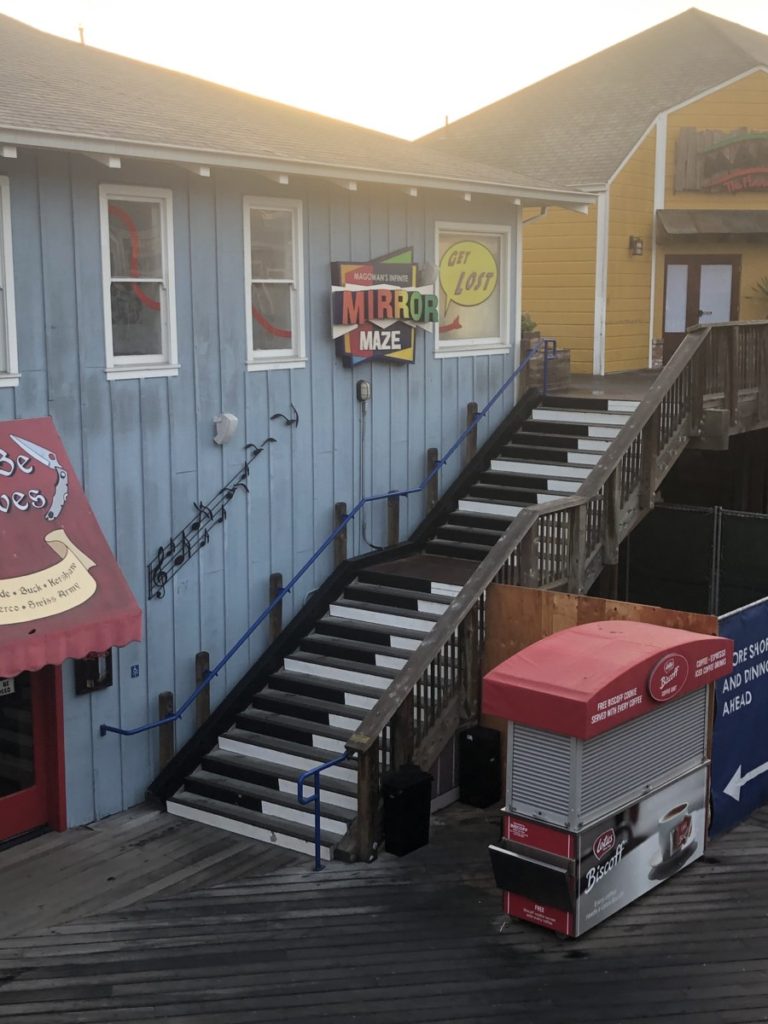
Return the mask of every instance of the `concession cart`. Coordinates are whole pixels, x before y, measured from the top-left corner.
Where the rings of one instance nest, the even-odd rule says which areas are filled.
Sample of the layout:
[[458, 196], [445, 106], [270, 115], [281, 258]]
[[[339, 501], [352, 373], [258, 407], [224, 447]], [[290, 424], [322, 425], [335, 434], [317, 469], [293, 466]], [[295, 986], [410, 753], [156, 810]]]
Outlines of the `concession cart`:
[[506, 793], [501, 840], [489, 848], [497, 884], [504, 892], [505, 913], [571, 936], [580, 935], [697, 859], [704, 849], [708, 799], [710, 715], [713, 682], [731, 670], [733, 644], [729, 639], [633, 621], [599, 621], [562, 630], [518, 652], [484, 676], [483, 712], [508, 720]]

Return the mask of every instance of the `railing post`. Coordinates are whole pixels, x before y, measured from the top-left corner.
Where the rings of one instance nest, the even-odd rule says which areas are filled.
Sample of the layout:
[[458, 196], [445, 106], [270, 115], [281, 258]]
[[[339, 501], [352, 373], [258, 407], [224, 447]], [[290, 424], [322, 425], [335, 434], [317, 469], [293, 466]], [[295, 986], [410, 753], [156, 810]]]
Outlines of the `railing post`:
[[[158, 727], [159, 741], [159, 762], [161, 769], [171, 760], [175, 752], [174, 722], [168, 722]], [[174, 696], [172, 692], [167, 691], [159, 694], [158, 699], [158, 718], [163, 719], [174, 714]]]
[[620, 470], [621, 462], [606, 480], [604, 488], [603, 550], [603, 560], [606, 565], [613, 565], [618, 562], [619, 554], [619, 520], [621, 500], [621, 481]]
[[587, 507], [586, 503], [582, 503], [569, 509], [569, 556], [568, 589], [569, 593], [581, 593], [584, 584], [586, 563], [586, 537]]
[[538, 520], [521, 540], [517, 550], [518, 556], [518, 575], [519, 585], [525, 587], [537, 587], [540, 579], [538, 558], [539, 554], [539, 548], [537, 535], [538, 531]]
[[[439, 473], [436, 473], [429, 481], [426, 488], [426, 508], [428, 512], [435, 506], [438, 496], [438, 481]], [[429, 448], [427, 452], [427, 474], [431, 473], [439, 460], [439, 457], [437, 448]]]
[[[198, 695], [196, 699], [196, 719], [197, 727], [200, 729], [210, 716], [210, 683]], [[199, 686], [208, 673], [210, 665], [209, 653], [205, 651], [197, 652], [195, 660], [195, 689]]]
[[656, 468], [659, 451], [660, 410], [657, 408], [647, 422], [642, 431], [639, 506], [642, 510], [653, 508], [655, 490]]
[[360, 755], [358, 761], [357, 860], [367, 861], [372, 853], [376, 837], [379, 796], [379, 740], [377, 739], [370, 748]]
[[728, 331], [727, 346], [726, 375], [726, 399], [728, 403], [729, 415], [729, 421], [731, 425], [735, 425], [738, 414], [738, 398], [739, 390], [738, 367], [738, 351], [739, 327], [733, 327]]
[[[334, 565], [338, 566], [347, 559], [347, 526], [344, 527], [335, 538], [333, 543], [334, 555]], [[334, 507], [334, 529], [338, 528], [346, 517], [347, 513], [347, 507], [345, 502], [337, 502]]]
[[400, 498], [396, 495], [392, 495], [387, 498], [387, 542], [388, 546], [393, 546], [399, 543], [400, 531]]
[[414, 750], [414, 694], [412, 690], [405, 698], [392, 719], [390, 732], [392, 745], [392, 754], [391, 761], [392, 769], [395, 770], [412, 761]]
[[[477, 423], [474, 423], [470, 432], [467, 436], [465, 444], [465, 464], [471, 461], [477, 451]], [[466, 426], [468, 428], [472, 425], [478, 412], [478, 405], [475, 401], [467, 403]]]
[[[269, 617], [269, 636], [270, 642], [274, 641], [282, 631], [283, 625], [283, 603], [281, 600], [271, 611]], [[283, 578], [281, 573], [272, 573], [269, 578], [269, 604], [273, 602], [283, 587]]]
[[704, 398], [706, 387], [706, 353], [709, 346], [706, 341], [693, 358], [691, 369], [690, 432], [691, 436], [700, 436], [701, 432], [704, 413]]
[[479, 608], [476, 604], [459, 626], [459, 656], [461, 660], [461, 671], [459, 683], [461, 690], [461, 701], [465, 720], [469, 721], [478, 715], [480, 700], [480, 681], [481, 675], [480, 654], [481, 648], [479, 632]]

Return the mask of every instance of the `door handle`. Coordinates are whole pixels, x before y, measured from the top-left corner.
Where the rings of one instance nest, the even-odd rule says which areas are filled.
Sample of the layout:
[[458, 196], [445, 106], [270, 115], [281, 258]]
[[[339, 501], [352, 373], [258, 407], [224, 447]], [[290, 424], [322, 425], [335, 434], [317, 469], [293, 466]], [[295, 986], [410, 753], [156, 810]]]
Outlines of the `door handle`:
[[698, 311], [698, 315], [699, 317], [703, 315], [712, 315], [712, 311], [705, 310], [699, 309]]

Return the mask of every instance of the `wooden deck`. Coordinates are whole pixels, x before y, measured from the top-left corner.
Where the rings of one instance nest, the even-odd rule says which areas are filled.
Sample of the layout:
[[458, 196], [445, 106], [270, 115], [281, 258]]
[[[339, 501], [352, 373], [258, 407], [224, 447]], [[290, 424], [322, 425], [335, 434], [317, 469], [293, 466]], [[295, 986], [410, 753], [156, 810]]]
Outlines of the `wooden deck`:
[[[576, 942], [566, 941], [518, 922], [504, 922], [485, 847], [498, 833], [498, 812], [478, 812], [456, 805], [434, 818], [431, 845], [400, 860], [384, 855], [371, 865], [333, 865], [316, 876], [305, 859], [259, 876], [273, 850], [251, 843], [253, 877], [174, 892], [98, 912], [87, 902], [85, 921], [68, 911], [66, 923], [0, 939], [0, 1021], [4, 1024], [104, 1024], [153, 1021], [180, 1024], [254, 1024], [331, 1021], [335, 1024], [509, 1021], [543, 1024], [624, 1024], [677, 1021], [693, 1024], [745, 1024], [768, 1020], [768, 808], [711, 846], [706, 858]], [[191, 855], [203, 828], [185, 823], [175, 840], [179, 864]], [[44, 878], [56, 880], [59, 857], [51, 849]], [[3, 901], [9, 896], [9, 875], [0, 858]], [[97, 875], [93, 898], [107, 884]], [[239, 852], [228, 868], [238, 872]], [[67, 887], [65, 875], [52, 888]]]

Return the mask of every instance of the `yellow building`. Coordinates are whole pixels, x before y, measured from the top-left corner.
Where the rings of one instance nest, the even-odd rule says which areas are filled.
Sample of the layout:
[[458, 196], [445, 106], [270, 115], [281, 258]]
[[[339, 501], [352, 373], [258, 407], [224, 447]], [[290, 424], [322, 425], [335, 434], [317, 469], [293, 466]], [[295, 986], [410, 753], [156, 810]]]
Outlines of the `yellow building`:
[[648, 367], [663, 354], [667, 359], [691, 324], [768, 316], [768, 37], [694, 8], [435, 132], [423, 141], [460, 155], [538, 176], [560, 186], [594, 192], [599, 199], [586, 216], [553, 207], [528, 220], [524, 232], [523, 307], [542, 331], [570, 349], [573, 371], [600, 374]]

